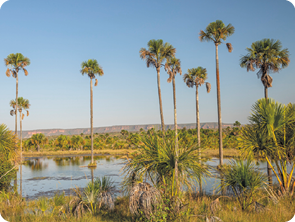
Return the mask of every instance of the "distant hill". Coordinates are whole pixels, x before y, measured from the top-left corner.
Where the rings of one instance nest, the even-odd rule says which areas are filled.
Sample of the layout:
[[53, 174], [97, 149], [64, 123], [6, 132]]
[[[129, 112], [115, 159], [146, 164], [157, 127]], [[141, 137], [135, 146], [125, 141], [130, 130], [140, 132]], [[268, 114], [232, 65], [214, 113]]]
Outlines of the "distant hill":
[[[82, 133], [85, 134], [90, 134], [90, 128], [78, 128], [76, 129], [47, 129], [33, 130], [23, 131], [22, 134], [24, 138], [28, 138], [32, 136], [33, 134], [42, 133], [46, 136], [62, 135], [78, 135]], [[141, 128], [145, 130], [152, 129], [150, 128], [160, 129], [161, 125], [159, 124], [148, 124], [146, 125], [125, 125], [117, 126], [97, 127], [93, 128], [93, 132], [96, 133], [104, 133], [119, 132], [122, 130], [126, 130], [130, 132], [135, 132], [140, 130]], [[218, 123], [214, 122], [207, 122], [205, 123], [201, 123], [201, 128], [208, 129], [217, 129], [218, 125]], [[186, 127], [186, 129], [193, 129], [197, 126], [196, 125], [195, 123], [191, 123], [187, 124], [178, 124], [178, 128], [181, 128]], [[230, 127], [234, 126], [232, 125], [234, 124], [229, 124], [223, 123], [223, 128]], [[166, 125], [166, 129], [173, 129], [175, 125], [171, 124], [170, 125]]]

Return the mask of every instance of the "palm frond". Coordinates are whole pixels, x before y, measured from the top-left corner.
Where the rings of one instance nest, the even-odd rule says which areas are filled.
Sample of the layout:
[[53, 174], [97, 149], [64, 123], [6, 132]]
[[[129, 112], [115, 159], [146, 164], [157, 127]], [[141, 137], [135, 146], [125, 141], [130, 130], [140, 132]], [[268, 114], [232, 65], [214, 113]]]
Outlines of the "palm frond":
[[207, 93], [210, 93], [211, 89], [211, 84], [208, 82], [206, 82], [206, 85]]
[[10, 69], [8, 67], [6, 71], [6, 76], [9, 77], [10, 77], [11, 73]]
[[227, 48], [230, 53], [232, 52], [233, 48], [231, 43], [226, 43]]

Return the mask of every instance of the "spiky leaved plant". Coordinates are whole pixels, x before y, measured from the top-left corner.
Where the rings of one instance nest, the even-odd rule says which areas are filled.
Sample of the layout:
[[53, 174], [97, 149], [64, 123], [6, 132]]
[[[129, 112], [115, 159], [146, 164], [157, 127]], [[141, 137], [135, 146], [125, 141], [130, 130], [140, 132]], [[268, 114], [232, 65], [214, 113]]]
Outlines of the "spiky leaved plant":
[[193, 190], [199, 178], [209, 176], [210, 174], [208, 165], [200, 164], [198, 160], [198, 148], [192, 139], [188, 144], [184, 144], [180, 138], [179, 142], [178, 171], [178, 188], [175, 187], [175, 162], [176, 156], [175, 145], [175, 141], [174, 137], [170, 138], [165, 138], [165, 140], [156, 134], [152, 134], [141, 137], [142, 142], [139, 147], [138, 152], [131, 154], [126, 162], [126, 165], [122, 168], [125, 175], [123, 182], [130, 189], [135, 182], [131, 178], [151, 181], [155, 187], [165, 184], [166, 192], [170, 192], [171, 196], [177, 195], [176, 191], [184, 189]]
[[295, 167], [294, 160], [295, 162], [295, 153], [294, 149], [295, 141], [295, 104], [289, 104], [285, 106], [270, 99], [260, 99], [252, 106], [252, 113], [249, 119], [251, 125], [243, 127], [241, 134], [240, 141], [243, 153], [247, 156], [259, 156], [265, 158], [280, 184], [281, 194], [288, 194], [293, 195], [295, 187], [295, 179], [293, 178], [293, 174]]
[[220, 172], [222, 176], [221, 178], [222, 182], [218, 187], [221, 191], [226, 188], [231, 188], [237, 198], [242, 210], [245, 210], [252, 204], [257, 200], [256, 197], [257, 192], [264, 187], [267, 187], [267, 176], [265, 175], [257, 169], [255, 169], [254, 164], [248, 158], [246, 161], [242, 160], [235, 160], [231, 161], [229, 167], [224, 169]]

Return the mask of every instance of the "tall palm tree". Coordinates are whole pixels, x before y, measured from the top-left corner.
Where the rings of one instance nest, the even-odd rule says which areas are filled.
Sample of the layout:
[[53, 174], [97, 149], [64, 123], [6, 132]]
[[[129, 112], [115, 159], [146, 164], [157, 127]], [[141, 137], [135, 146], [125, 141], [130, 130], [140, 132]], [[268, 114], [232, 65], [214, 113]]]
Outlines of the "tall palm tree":
[[98, 80], [96, 79], [95, 78], [95, 75], [102, 76], [104, 73], [102, 67], [98, 64], [97, 60], [93, 59], [89, 59], [88, 61], [82, 62], [81, 66], [82, 70], [81, 71], [82, 75], [87, 74], [90, 79], [90, 108], [91, 120], [90, 118], [91, 126], [91, 161], [90, 165], [95, 165], [93, 159], [93, 86], [92, 79], [95, 79], [95, 87], [96, 85], [97, 87]]
[[[197, 68], [188, 69], [187, 73], [185, 74], [183, 79], [187, 86], [193, 88], [193, 86], [196, 86], [196, 123], [197, 133], [199, 152], [199, 162], [201, 162], [201, 152], [200, 145], [201, 147], [200, 134], [200, 129], [199, 108], [199, 102], [198, 87], [205, 83], [205, 82], [207, 79], [207, 71], [205, 68], [199, 67]], [[206, 82], [207, 93], [209, 93], [211, 89], [211, 84], [208, 82]], [[202, 193], [202, 186], [201, 179], [199, 179], [200, 192], [201, 191]]]
[[[18, 108], [18, 74], [20, 70], [23, 70], [26, 76], [28, 75], [28, 71], [24, 68], [29, 65], [30, 65], [30, 61], [29, 58], [25, 57], [20, 53], [12, 54], [14, 53], [10, 54], [4, 60], [6, 66], [8, 67], [6, 71], [6, 76], [9, 77], [12, 75], [12, 77], [16, 78], [16, 111]], [[17, 115], [15, 115], [15, 134], [17, 137]], [[14, 186], [17, 186], [17, 177], [14, 181]], [[15, 149], [17, 149], [17, 143], [15, 146]]]
[[[277, 72], [281, 69], [287, 67], [290, 61], [289, 58], [289, 53], [288, 49], [282, 49], [282, 45], [279, 40], [267, 39], [263, 39], [252, 43], [251, 48], [246, 48], [248, 54], [244, 56], [240, 59], [240, 66], [243, 68], [247, 68], [247, 71], [252, 70], [250, 71], [255, 71], [255, 69], [258, 69], [257, 75], [261, 80], [264, 87], [264, 93], [265, 99], [268, 99], [268, 88], [272, 86], [272, 77], [268, 75], [271, 72]], [[269, 184], [272, 185], [272, 175], [271, 166], [267, 163], [268, 172]]]
[[[195, 85], [196, 89], [196, 119], [197, 123], [196, 124], [198, 140], [198, 145], [200, 148], [200, 128], [199, 109], [199, 101], [198, 88], [202, 85], [204, 84], [207, 79], [207, 72], [206, 68], [199, 67], [197, 68], [188, 69], [187, 73], [184, 76], [184, 81], [188, 87], [193, 88]], [[209, 93], [211, 89], [211, 84], [208, 82], [206, 82], [206, 85], [207, 93]]]
[[[180, 60], [174, 57], [168, 59], [165, 65], [165, 69], [167, 72], [169, 76], [169, 77], [167, 80], [168, 83], [170, 83], [172, 79], [173, 93], [174, 111], [174, 120], [175, 138], [175, 151], [176, 155], [175, 164], [175, 180], [177, 184], [178, 178], [178, 145], [177, 126], [177, 120], [176, 101], [176, 94], [175, 81], [175, 77], [177, 73], [182, 74], [181, 65], [181, 64]], [[176, 183], [176, 187], [178, 187], [177, 185]]]
[[[22, 196], [22, 121], [25, 115], [21, 112], [24, 110], [28, 111], [27, 112], [27, 116], [29, 115], [29, 111], [26, 109], [29, 109], [30, 105], [29, 100], [22, 97], [18, 97], [18, 109], [20, 116], [20, 196]], [[16, 105], [16, 101], [15, 100], [11, 100], [10, 102], [10, 106], [13, 107], [13, 110], [10, 111], [10, 114], [13, 115], [13, 114], [17, 115]]]
[[[207, 26], [205, 31], [201, 30], [199, 34], [199, 38], [201, 42], [204, 41], [211, 41], [215, 44], [216, 58], [216, 75], [217, 95], [218, 117], [219, 139], [219, 145], [220, 165], [224, 164], [223, 163], [223, 155], [222, 134], [222, 128], [221, 111], [220, 90], [219, 66], [218, 50], [218, 46], [225, 41], [227, 37], [231, 36], [234, 33], [235, 29], [231, 24], [226, 25], [220, 20], [216, 20], [216, 22], [212, 22]], [[233, 49], [231, 43], [226, 43], [229, 52], [232, 52]]]
[[288, 49], [282, 49], [282, 45], [279, 40], [269, 39], [263, 39], [252, 43], [251, 48], [246, 48], [248, 54], [244, 56], [240, 59], [240, 66], [247, 69], [247, 71], [252, 70], [250, 71], [255, 71], [255, 69], [258, 69], [257, 75], [261, 80], [264, 87], [264, 91], [265, 99], [269, 98], [268, 97], [268, 88], [272, 86], [272, 77], [268, 76], [270, 72], [277, 72], [283, 68], [287, 67], [290, 62], [289, 57], [289, 53]]
[[[20, 53], [15, 53], [17, 54], [11, 54], [7, 56], [8, 57], [4, 59], [5, 65], [8, 67], [6, 73], [7, 77], [11, 77], [9, 76], [12, 75], [12, 77], [16, 78], [16, 99], [15, 110], [18, 110], [18, 72], [21, 70], [23, 70], [26, 76], [28, 75], [28, 71], [24, 68], [29, 65], [30, 65], [30, 61], [29, 58], [25, 57]], [[17, 136], [17, 115], [15, 115], [15, 133]]]
[[148, 49], [142, 48], [141, 48], [139, 52], [140, 54], [140, 58], [146, 60], [147, 67], [151, 66], [156, 68], [157, 74], [158, 92], [159, 98], [160, 114], [162, 131], [164, 132], [165, 131], [165, 127], [163, 113], [161, 94], [160, 81], [160, 70], [161, 66], [164, 66], [164, 62], [170, 58], [175, 56], [176, 50], [171, 44], [167, 43], [168, 42], [164, 43], [163, 42], [162, 38], [157, 40], [153, 39], [148, 42]]

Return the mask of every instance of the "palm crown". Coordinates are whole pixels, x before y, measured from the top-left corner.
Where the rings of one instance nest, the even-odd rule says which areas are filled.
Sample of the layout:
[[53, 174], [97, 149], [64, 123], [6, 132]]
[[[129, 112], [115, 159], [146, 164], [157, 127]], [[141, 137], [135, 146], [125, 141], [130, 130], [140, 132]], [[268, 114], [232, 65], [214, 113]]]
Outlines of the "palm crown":
[[288, 49], [282, 49], [282, 45], [279, 40], [267, 39], [263, 39], [263, 40], [252, 43], [251, 48], [247, 48], [248, 54], [244, 56], [240, 59], [240, 67], [247, 68], [247, 72], [248, 70], [255, 71], [255, 68], [260, 70], [256, 73], [259, 79], [260, 77], [262, 82], [265, 87], [272, 87], [272, 78], [268, 75], [270, 71], [277, 72], [281, 69], [287, 67], [290, 61], [289, 58], [289, 53]]
[[[205, 83], [205, 82], [207, 79], [207, 72], [206, 68], [199, 67], [197, 68], [188, 69], [187, 73], [183, 76], [184, 81], [188, 87], [192, 88], [194, 85], [199, 86], [200, 86]], [[206, 84], [207, 92], [209, 93], [211, 89], [211, 87], [210, 83], [207, 82]]]
[[152, 66], [156, 68], [160, 68], [160, 67], [166, 58], [168, 61], [168, 59], [174, 57], [176, 50], [172, 45], [166, 42], [164, 45], [162, 38], [157, 40], [153, 39], [148, 42], [148, 49], [142, 48], [141, 49], [139, 53], [140, 53], [140, 58], [146, 60], [147, 66], [148, 67]]
[[[18, 97], [18, 108], [19, 112], [22, 112], [23, 109], [27, 111], [27, 116], [29, 115], [29, 111], [26, 109], [29, 109], [30, 105], [29, 100], [27, 99], [22, 98], [24, 97]], [[11, 100], [10, 102], [10, 106], [13, 107], [13, 111], [12, 109], [10, 112], [11, 115], [16, 114], [16, 109], [15, 111], [16, 104], [15, 100]]]
[[4, 59], [5, 64], [8, 68], [7, 67], [6, 75], [9, 77], [12, 73], [12, 76], [16, 78], [16, 76], [19, 70], [23, 70], [26, 76], [29, 74], [25, 68], [26, 66], [30, 65], [30, 61], [29, 58], [25, 57], [20, 53], [15, 53], [17, 54], [11, 54], [7, 56], [8, 57]]
[[[81, 66], [82, 70], [81, 71], [82, 75], [86, 74], [92, 79], [94, 79], [96, 74], [97, 75], [102, 76], [104, 73], [102, 67], [98, 64], [97, 60], [93, 59], [89, 59], [88, 61], [82, 62]], [[97, 85], [97, 81], [95, 84]]]
[[168, 83], [172, 82], [171, 81], [176, 75], [178, 72], [181, 76], [182, 74], [182, 72], [180, 59], [178, 59], [174, 57], [173, 57], [168, 60], [167, 61], [165, 65], [165, 69], [167, 72], [169, 76], [169, 78], [167, 80]]
[[[231, 24], [228, 24], [226, 27], [225, 24], [220, 20], [216, 20], [216, 22], [213, 22], [211, 23], [207, 26], [205, 31], [201, 30], [199, 34], [200, 35], [199, 37], [200, 41], [212, 41], [216, 44], [219, 45], [222, 43], [222, 39], [224, 41], [226, 41], [226, 38], [230, 36], [234, 33], [235, 29]], [[232, 45], [229, 43], [226, 44], [227, 46], [230, 53], [232, 50]]]

